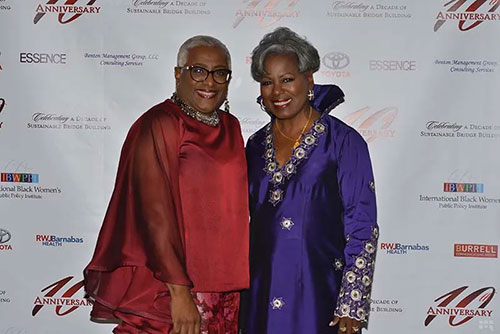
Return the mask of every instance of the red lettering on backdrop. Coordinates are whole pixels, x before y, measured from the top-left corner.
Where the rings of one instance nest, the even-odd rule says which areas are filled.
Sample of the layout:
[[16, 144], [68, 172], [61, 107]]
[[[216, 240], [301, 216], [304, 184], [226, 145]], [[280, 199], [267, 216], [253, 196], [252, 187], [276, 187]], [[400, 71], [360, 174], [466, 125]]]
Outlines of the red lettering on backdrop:
[[[445, 7], [453, 3], [454, 3], [446, 12], [456, 12], [461, 6], [465, 4], [468, 0], [452, 0], [445, 4]], [[466, 20], [459, 20], [458, 26], [461, 31], [467, 31], [472, 29], [476, 27], [480, 24], [484, 22], [484, 20], [477, 20], [473, 23], [465, 28]], [[475, 0], [464, 12], [475, 12], [488, 0]], [[493, 6], [488, 10], [488, 13], [492, 13], [496, 11], [496, 10], [500, 5], [500, 0], [490, 0], [489, 4]], [[437, 20], [434, 27], [435, 32], [447, 21], [443, 19], [441, 20]]]
[[[52, 297], [64, 287], [67, 283], [73, 279], [73, 276], [69, 276], [62, 279], [48, 286], [41, 290], [41, 292], [51, 289], [42, 297], [48, 297], [48, 298]], [[83, 280], [76, 283], [63, 293], [61, 297], [64, 298], [72, 297], [76, 292], [82, 288], [84, 284]], [[61, 312], [62, 305], [57, 305], [55, 311], [58, 316], [63, 316], [72, 312], [78, 308], [78, 306], [73, 306], [66, 311]], [[36, 315], [44, 305], [35, 305], [32, 311], [32, 316]], [[42, 302], [38, 296], [34, 302]]]
[[[478, 307], [478, 309], [482, 309], [486, 307], [492, 299], [495, 293], [495, 289], [492, 287], [484, 287], [473, 292], [467, 296], [457, 303], [456, 308], [464, 308], [470, 304], [474, 300], [486, 291], [491, 290], [491, 292], [485, 294], [478, 300], [483, 302]], [[441, 296], [434, 300], [436, 302], [444, 298], [446, 298], [436, 307], [446, 307], [456, 298], [469, 287], [467, 286], [463, 286]], [[456, 323], [454, 321], [457, 315], [450, 315], [449, 320], [449, 324], [453, 327], [461, 325], [471, 320], [475, 316], [468, 316]], [[428, 326], [432, 322], [437, 315], [433, 313], [431, 314], [428, 313], [428, 315], [425, 320], [423, 325]]]
[[[82, 15], [83, 14], [75, 14], [71, 17], [68, 19], [64, 21], [63, 20], [65, 13], [59, 13], [58, 17], [58, 21], [62, 24], [70, 23]], [[34, 24], [37, 24], [40, 19], [47, 13], [44, 12], [40, 12], [42, 13], [37, 13], [34, 19]], [[67, 0], [64, 4], [64, 6], [72, 6], [79, 0]], [[46, 5], [52, 5], [56, 4], [59, 0], [49, 0]], [[93, 5], [97, 0], [89, 0], [89, 2], [85, 5], [89, 6]]]

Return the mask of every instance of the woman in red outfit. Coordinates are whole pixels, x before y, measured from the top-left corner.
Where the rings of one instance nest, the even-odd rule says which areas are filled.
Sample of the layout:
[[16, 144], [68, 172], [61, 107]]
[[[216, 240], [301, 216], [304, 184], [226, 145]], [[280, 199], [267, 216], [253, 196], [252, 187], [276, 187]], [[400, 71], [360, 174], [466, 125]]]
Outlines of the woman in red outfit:
[[127, 333], [236, 334], [239, 299], [237, 291], [248, 287], [248, 208], [246, 162], [239, 123], [235, 117], [218, 109], [226, 99], [231, 73], [230, 55], [225, 45], [215, 38], [207, 36], [196, 36], [186, 41], [180, 48], [175, 69], [176, 91], [171, 98], [147, 111], [132, 125], [122, 149], [114, 191], [100, 232], [93, 258], [84, 271], [86, 293], [95, 302], [90, 316], [96, 320], [116, 319], [120, 322], [113, 332], [117, 334]]

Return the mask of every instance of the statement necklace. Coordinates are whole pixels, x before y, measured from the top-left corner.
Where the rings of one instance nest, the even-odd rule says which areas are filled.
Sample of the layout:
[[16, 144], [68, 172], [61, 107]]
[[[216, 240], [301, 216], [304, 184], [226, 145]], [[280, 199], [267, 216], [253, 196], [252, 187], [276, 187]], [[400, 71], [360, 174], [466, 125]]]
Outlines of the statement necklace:
[[198, 111], [193, 108], [185, 103], [178, 97], [176, 93], [173, 93], [171, 99], [174, 103], [178, 105], [183, 112], [189, 116], [203, 123], [214, 127], [218, 125], [220, 120], [216, 109], [212, 113], [208, 114]]
[[308, 119], [301, 131], [298, 137], [298, 138], [295, 139], [288, 136], [284, 133], [282, 131], [280, 128], [278, 120], [276, 120], [276, 126], [280, 134], [285, 138], [293, 142], [294, 142], [293, 149], [295, 149], [300, 143], [300, 141], [307, 127], [308, 126], [312, 116], [312, 107], [310, 107], [309, 110], [309, 114]]

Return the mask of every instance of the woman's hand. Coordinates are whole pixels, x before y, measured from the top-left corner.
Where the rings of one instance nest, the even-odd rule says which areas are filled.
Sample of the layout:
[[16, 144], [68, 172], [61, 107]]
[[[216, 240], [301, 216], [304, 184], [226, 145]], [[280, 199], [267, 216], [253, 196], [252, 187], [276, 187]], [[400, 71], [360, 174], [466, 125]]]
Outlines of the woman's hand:
[[200, 334], [201, 318], [190, 291], [187, 286], [167, 284], [171, 297], [171, 313], [173, 324], [173, 329], [171, 333], [176, 334]]
[[329, 325], [332, 327], [336, 325], [338, 323], [339, 325], [338, 334], [355, 334], [360, 333], [361, 325], [360, 321], [351, 318], [345, 317], [341, 317], [335, 316], [333, 320]]

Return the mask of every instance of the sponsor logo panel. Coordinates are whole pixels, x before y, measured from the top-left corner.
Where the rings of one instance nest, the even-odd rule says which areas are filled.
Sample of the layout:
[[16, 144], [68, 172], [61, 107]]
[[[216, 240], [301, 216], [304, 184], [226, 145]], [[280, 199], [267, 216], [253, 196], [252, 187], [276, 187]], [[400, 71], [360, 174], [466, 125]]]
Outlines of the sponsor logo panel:
[[44, 234], [38, 234], [36, 235], [35, 236], [35, 241], [41, 245], [43, 246], [50, 247], [62, 247], [67, 244], [83, 244], [85, 240], [81, 237], [74, 237], [73, 235], [69, 236], [60, 236]]
[[346, 115], [339, 115], [340, 118], [349, 125], [355, 128], [364, 138], [368, 142], [372, 142], [379, 138], [392, 138], [396, 136], [396, 131], [393, 123], [398, 118], [399, 108], [395, 106], [384, 107], [380, 108], [374, 108], [367, 106]]
[[402, 4], [394, 3], [390, 4], [374, 3], [371, 1], [343, 1], [333, 0], [326, 12], [326, 17], [348, 19], [381, 19], [385, 20], [404, 19], [412, 19], [412, 13], [409, 8], [408, 4]]
[[430, 120], [425, 123], [424, 129], [420, 131], [420, 136], [435, 139], [454, 139], [465, 140], [469, 139], [474, 140], [496, 140], [500, 139], [500, 124], [463, 123], [454, 121], [444, 120]]
[[8, 230], [1, 228], [0, 229], [0, 251], [10, 251], [14, 249], [10, 243], [10, 242], [12, 239], [12, 235]]
[[473, 244], [454, 244], [454, 257], [467, 257], [488, 258], [498, 258], [498, 245]]
[[106, 131], [111, 130], [111, 126], [108, 124], [109, 120], [107, 117], [91, 115], [68, 115], [52, 113], [46, 113], [38, 112], [33, 114], [31, 119], [27, 124], [27, 129], [44, 130], [65, 130], [88, 131]]
[[425, 252], [430, 251], [430, 246], [418, 243], [407, 244], [403, 243], [395, 242], [380, 242], [380, 250], [385, 252], [386, 254], [395, 255], [406, 255], [410, 253]]
[[101, 12], [101, 6], [94, 6], [97, 0], [49, 0], [45, 3], [40, 3], [36, 6], [34, 19], [32, 23], [37, 24], [45, 15], [56, 17], [58, 22], [61, 24], [67, 24], [74, 21], [83, 15], [95, 15]]
[[443, 183], [440, 194], [419, 194], [419, 201], [431, 204], [435, 204], [439, 209], [446, 210], [483, 210], [494, 205], [500, 205], [500, 197], [496, 197], [488, 194], [487, 189], [487, 185], [481, 182], [477, 182], [477, 178], [471, 175], [470, 171], [458, 170], [454, 170], [447, 178], [448, 180]]
[[35, 173], [31, 172], [31, 169], [25, 161], [20, 161], [12, 160], [5, 164], [4, 168], [0, 173], [0, 199], [9, 199], [26, 200], [33, 199], [37, 200], [60, 195], [64, 191], [58, 186], [42, 182], [42, 178], [39, 173]]
[[490, 74], [495, 73], [499, 65], [498, 61], [489, 59], [461, 59], [444, 58], [440, 59], [436, 59], [433, 64], [440, 67], [445, 68], [450, 72], [456, 74]]
[[207, 1], [186, 1], [146, 0], [129, 0], [129, 4], [126, 9], [127, 14], [146, 14], [159, 15], [157, 14], [166, 15], [196, 15], [201, 16], [206, 15], [210, 15], [212, 11]]
[[243, 0], [242, 2], [243, 6], [236, 10], [235, 15], [235, 19], [233, 23], [233, 28], [237, 28], [244, 20], [255, 22], [260, 27], [269, 27], [280, 21], [282, 19], [292, 19], [300, 17], [300, 12], [296, 7], [300, 0]]
[[475, 28], [485, 22], [500, 22], [500, 14], [498, 10], [500, 6], [500, 0], [441, 0], [444, 2], [443, 6], [436, 16], [436, 21], [434, 25], [434, 31], [437, 32], [446, 22], [455, 23], [460, 31], [467, 31]]
[[426, 312], [427, 316], [424, 321], [424, 327], [432, 326], [433, 321], [445, 321], [452, 327], [460, 326], [474, 319], [486, 320], [489, 321], [494, 316], [494, 310], [488, 307], [491, 301], [496, 296], [496, 290], [493, 286], [487, 287], [483, 287], [478, 289], [467, 286], [463, 286], [442, 294], [434, 300], [434, 304], [429, 307]]
[[160, 58], [159, 54], [153, 53], [124, 53], [102, 52], [97, 53], [89, 52], [85, 52], [83, 56], [85, 60], [92, 61], [100, 66], [106, 66], [126, 68], [127, 67], [141, 67], [152, 62], [157, 62]]
[[82, 306], [90, 306], [92, 305], [90, 301], [83, 298], [84, 293], [83, 288], [84, 283], [83, 280], [75, 282], [74, 276], [68, 276], [57, 281], [41, 289], [40, 293], [45, 293], [35, 297], [34, 302], [33, 301], [34, 306], [32, 310], [32, 316], [35, 317], [46, 305], [48, 310], [53, 310], [57, 316], [64, 316], [73, 312]]

